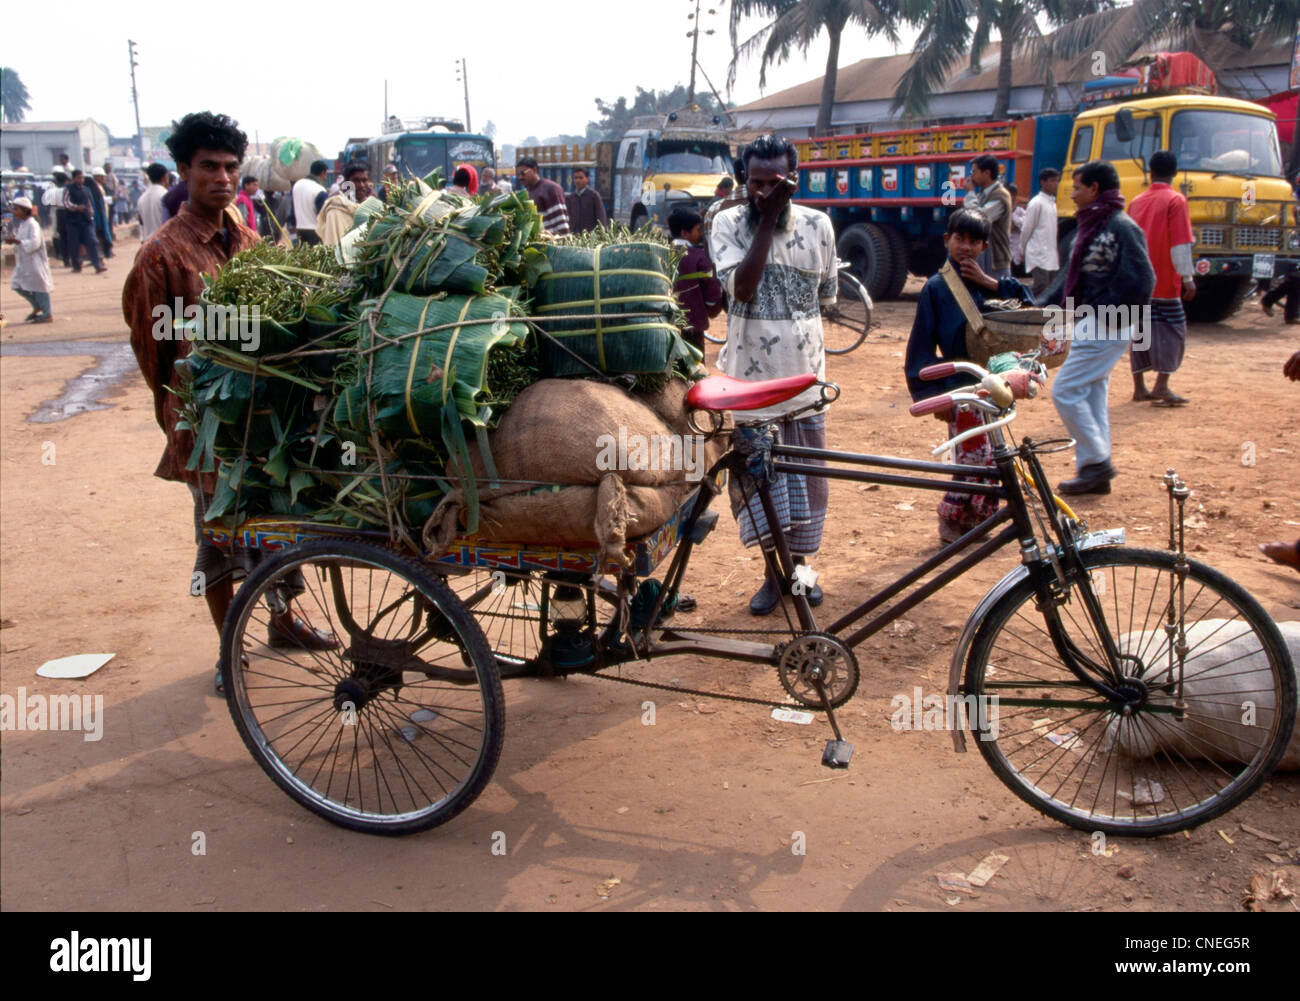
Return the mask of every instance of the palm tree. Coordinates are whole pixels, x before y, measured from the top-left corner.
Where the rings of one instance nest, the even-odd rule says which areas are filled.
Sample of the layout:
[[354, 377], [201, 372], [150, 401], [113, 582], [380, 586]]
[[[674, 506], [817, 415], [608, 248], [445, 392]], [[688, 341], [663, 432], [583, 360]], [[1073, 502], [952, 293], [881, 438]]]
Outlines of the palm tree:
[[[959, 60], [969, 53], [971, 73], [980, 72], [981, 57], [996, 29], [1001, 42], [993, 119], [1005, 118], [1010, 106], [1013, 61], [1019, 58], [1032, 60], [1044, 75], [1043, 111], [1056, 110], [1057, 88], [1054, 66], [1057, 57], [1056, 36], [1044, 32], [1042, 25], [1061, 25], [1112, 7], [1112, 0], [928, 0], [908, 0], [903, 15], [907, 22], [923, 27], [914, 48], [914, 58], [899, 81], [891, 111], [903, 110], [907, 116], [923, 116], [933, 93], [941, 91]], [[1094, 38], [1101, 28], [1093, 28]]]
[[1100, 10], [1073, 20], [1056, 33], [1055, 48], [1060, 57], [1077, 58], [1081, 65], [1098, 52], [1105, 54], [1105, 65], [1115, 67], [1142, 49], [1188, 50], [1203, 59], [1217, 75], [1223, 68], [1227, 58], [1238, 51], [1294, 35], [1300, 16], [1300, 0], [1135, 0], [1126, 6]]
[[[868, 35], [882, 34], [897, 46], [899, 38], [897, 30], [901, 0], [746, 0], [733, 0], [730, 15], [730, 33], [733, 50], [727, 81], [728, 91], [734, 86], [738, 66], [741, 60], [760, 54], [760, 87], [766, 86], [766, 66], [784, 62], [795, 47], [804, 54], [824, 30], [830, 42], [814, 134], [823, 135], [830, 133], [841, 40], [844, 31], [851, 24], [861, 25]], [[769, 19], [767, 24], [742, 43], [738, 39], [741, 22], [749, 16]]]
[[3, 113], [3, 121], [7, 123], [15, 123], [23, 121], [26, 113], [30, 108], [30, 94], [16, 71], [8, 67], [0, 67], [0, 109]]

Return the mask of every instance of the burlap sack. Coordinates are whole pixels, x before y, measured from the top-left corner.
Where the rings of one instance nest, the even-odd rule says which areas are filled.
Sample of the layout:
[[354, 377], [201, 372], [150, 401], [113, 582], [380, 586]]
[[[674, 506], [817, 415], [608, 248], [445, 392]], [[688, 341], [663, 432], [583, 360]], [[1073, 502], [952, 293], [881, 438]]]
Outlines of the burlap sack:
[[[620, 387], [591, 381], [553, 379], [536, 382], [518, 395], [490, 439], [490, 451], [499, 477], [504, 480], [530, 480], [556, 484], [596, 485], [607, 472], [617, 471], [624, 483], [652, 486], [683, 478], [683, 472], [671, 470], [672, 461], [659, 461], [649, 468], [650, 447], [654, 446], [660, 459], [670, 456], [664, 449], [676, 434], [649, 406]], [[481, 484], [487, 476], [481, 457], [475, 456], [474, 465]]]
[[[686, 482], [656, 487], [625, 485], [616, 473], [607, 473], [596, 486], [576, 485], [546, 492], [486, 492], [480, 496], [478, 541], [545, 545], [580, 550], [597, 549], [605, 566], [627, 566], [626, 542], [650, 534], [670, 519], [694, 486]], [[463, 532], [464, 496], [458, 488], [446, 495], [425, 526], [423, 540], [431, 556], [442, 555]]]

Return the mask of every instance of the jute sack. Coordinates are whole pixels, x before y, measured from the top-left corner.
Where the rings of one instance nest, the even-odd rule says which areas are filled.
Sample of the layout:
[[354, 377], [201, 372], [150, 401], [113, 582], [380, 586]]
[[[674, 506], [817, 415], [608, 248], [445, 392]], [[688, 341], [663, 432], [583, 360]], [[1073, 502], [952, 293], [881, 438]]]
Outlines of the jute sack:
[[[542, 380], [520, 393], [495, 431], [470, 444], [469, 454], [478, 494], [478, 540], [540, 544], [598, 550], [607, 565], [624, 565], [626, 541], [648, 535], [670, 519], [720, 453], [721, 440], [705, 442], [687, 431], [684, 381], [674, 380], [660, 393], [638, 397], [609, 384], [578, 380]], [[463, 485], [448, 493], [425, 525], [424, 542], [434, 554], [440, 554], [465, 530], [467, 502]], [[459, 476], [454, 461], [448, 468], [450, 478]]]
[[628, 485], [657, 486], [684, 480], [701, 463], [716, 459], [716, 448], [701, 451], [685, 425], [685, 382], [673, 379], [663, 394], [636, 396], [615, 385], [582, 380], [554, 379], [536, 382], [518, 395], [496, 430], [489, 436], [490, 468], [477, 448], [471, 450], [475, 473], [480, 485], [495, 480], [571, 485], [594, 485], [612, 471]]
[[[615, 472], [605, 474], [596, 485], [572, 485], [553, 490], [538, 487], [534, 493], [524, 489], [481, 492], [479, 503], [479, 529], [475, 536], [478, 541], [535, 544], [581, 550], [596, 549], [604, 566], [619, 567], [629, 564], [626, 549], [628, 540], [647, 535], [668, 521], [695, 485], [684, 482], [655, 487], [626, 485]], [[423, 540], [431, 559], [444, 554], [463, 532], [464, 495], [458, 487], [447, 494], [424, 527]]]
[[[1208, 756], [1235, 764], [1251, 759], [1262, 738], [1260, 727], [1271, 721], [1276, 708], [1269, 665], [1256, 636], [1243, 621], [1208, 619], [1191, 624], [1185, 632], [1190, 654], [1184, 668], [1184, 693], [1192, 708], [1184, 720], [1162, 715], [1160, 724], [1137, 727], [1112, 722], [1105, 736], [1105, 750], [1116, 748], [1132, 758], [1155, 758], [1159, 761], [1196, 762]], [[1142, 679], [1153, 691], [1176, 681], [1177, 673], [1169, 668], [1166, 654], [1168, 641], [1162, 630], [1122, 636], [1120, 650], [1141, 650], [1150, 667]], [[1300, 681], [1300, 622], [1277, 623]], [[1300, 727], [1296, 727], [1278, 770], [1300, 770]], [[1244, 723], [1243, 706], [1248, 701], [1253, 704], [1254, 718]]]

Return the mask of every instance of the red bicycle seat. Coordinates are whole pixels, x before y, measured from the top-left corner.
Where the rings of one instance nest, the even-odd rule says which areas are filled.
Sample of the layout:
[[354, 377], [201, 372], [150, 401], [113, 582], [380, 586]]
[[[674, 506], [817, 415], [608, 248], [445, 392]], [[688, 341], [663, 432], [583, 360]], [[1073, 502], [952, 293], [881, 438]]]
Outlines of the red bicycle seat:
[[816, 372], [769, 380], [747, 381], [724, 375], [710, 375], [695, 383], [686, 396], [688, 406], [693, 409], [718, 411], [729, 410], [736, 411], [760, 409], [790, 400], [818, 382]]

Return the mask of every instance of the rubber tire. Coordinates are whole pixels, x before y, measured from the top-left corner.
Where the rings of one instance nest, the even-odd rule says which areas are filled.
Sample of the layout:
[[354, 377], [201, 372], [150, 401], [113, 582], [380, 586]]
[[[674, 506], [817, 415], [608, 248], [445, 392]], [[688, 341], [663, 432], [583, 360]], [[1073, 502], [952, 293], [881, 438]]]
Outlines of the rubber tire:
[[[1075, 815], [1036, 793], [1036, 789], [1019, 775], [997, 751], [999, 741], [981, 739], [977, 724], [970, 727], [980, 751], [998, 778], [1023, 800], [1041, 812], [1072, 827], [1089, 832], [1152, 837], [1195, 827], [1228, 811], [1250, 796], [1272, 771], [1286, 751], [1296, 715], [1296, 677], [1285, 642], [1270, 616], [1248, 592], [1222, 573], [1189, 559], [1188, 581], [1198, 579], [1236, 603], [1241, 618], [1250, 624], [1279, 672], [1281, 718], [1268, 749], [1227, 787], [1233, 791], [1187, 816], [1122, 823]], [[1020, 610], [1026, 618], [1037, 618], [1035, 588], [1027, 577], [997, 602], [984, 619], [973, 640], [964, 674], [962, 694], [980, 696], [983, 666], [1004, 625]], [[1166, 573], [1176, 565], [1176, 554], [1161, 550], [1108, 548], [1081, 552], [1080, 559], [1087, 569], [1103, 566], [1155, 566]], [[1048, 643], [1043, 653], [1055, 661], [1055, 652]]]
[[893, 280], [894, 267], [892, 243], [879, 225], [858, 223], [846, 229], [839, 239], [837, 245], [837, 253], [840, 258], [851, 263], [858, 278], [866, 288], [873, 301], [883, 301]]
[[886, 299], [895, 300], [899, 298], [906, 283], [909, 272], [909, 253], [906, 239], [902, 233], [892, 227], [887, 226], [882, 228], [891, 244], [894, 267], [887, 294]]
[[1248, 278], [1221, 278], [1198, 279], [1196, 295], [1190, 302], [1185, 301], [1183, 305], [1188, 322], [1207, 323], [1219, 323], [1236, 312], [1255, 285], [1255, 280]]
[[[856, 322], [846, 324], [841, 321], [839, 325], [845, 325], [856, 331], [856, 339], [835, 342], [844, 345], [832, 348], [827, 340], [825, 350], [828, 355], [842, 355], [850, 352], [863, 343], [867, 337], [872, 322], [873, 304], [868, 296], [865, 301], [865, 317], [860, 329]], [[831, 307], [832, 314], [829, 318], [823, 308], [823, 321], [836, 319], [836, 315], [850, 297], [846, 290], [853, 287], [853, 293], [866, 294], [859, 281], [856, 286], [849, 284], [856, 278], [850, 268], [840, 274], [836, 305]], [[858, 299], [858, 294], [851, 294], [853, 299]]]
[[[358, 832], [395, 836], [421, 832], [448, 822], [469, 806], [490, 782], [501, 753], [505, 723], [505, 700], [496, 660], [479, 625], [445, 583], [420, 563], [370, 544], [346, 540], [321, 540], [301, 543], [262, 561], [239, 589], [225, 618], [221, 637], [222, 667], [228, 708], [238, 732], [255, 760], [279, 787], [302, 806], [337, 825]], [[369, 821], [335, 811], [330, 806], [306, 795], [274, 767], [270, 754], [253, 733], [238, 706], [237, 689], [232, 672], [246, 614], [259, 601], [263, 584], [290, 562], [305, 566], [311, 558], [321, 559], [333, 556], [373, 564], [398, 574], [434, 598], [464, 644], [462, 655], [483, 681], [480, 687], [483, 703], [483, 744], [474, 768], [467, 781], [433, 812], [402, 823]]]

